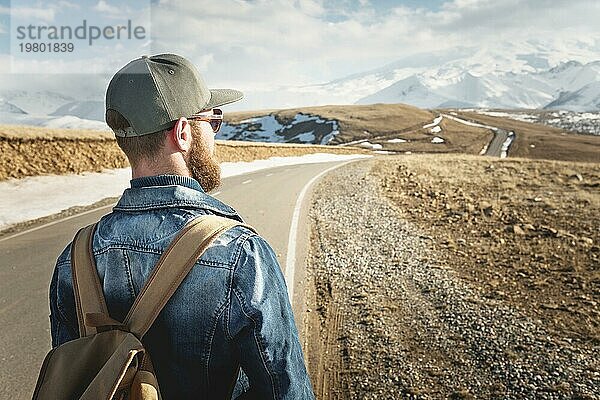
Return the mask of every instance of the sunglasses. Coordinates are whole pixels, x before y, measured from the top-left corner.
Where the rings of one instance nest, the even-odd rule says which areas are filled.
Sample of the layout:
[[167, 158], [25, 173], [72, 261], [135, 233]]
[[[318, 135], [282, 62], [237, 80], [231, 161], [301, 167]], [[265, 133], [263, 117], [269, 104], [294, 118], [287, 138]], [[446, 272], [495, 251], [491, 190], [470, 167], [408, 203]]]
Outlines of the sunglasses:
[[223, 120], [223, 113], [221, 109], [214, 108], [212, 115], [196, 114], [192, 115], [192, 116], [187, 118], [188, 120], [195, 121], [204, 121], [209, 122], [211, 126], [214, 133], [218, 132], [222, 124]]

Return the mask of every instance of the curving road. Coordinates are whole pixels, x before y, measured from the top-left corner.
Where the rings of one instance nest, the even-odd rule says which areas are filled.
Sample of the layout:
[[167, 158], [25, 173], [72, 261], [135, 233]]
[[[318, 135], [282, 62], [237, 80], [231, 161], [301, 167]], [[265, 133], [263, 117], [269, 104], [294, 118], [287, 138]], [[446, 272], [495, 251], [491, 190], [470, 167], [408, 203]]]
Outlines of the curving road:
[[482, 124], [471, 120], [467, 120], [446, 114], [440, 114], [444, 117], [469, 126], [479, 127], [492, 130], [495, 133], [492, 139], [482, 151], [481, 155], [504, 158], [506, 157], [509, 148], [514, 138], [514, 132], [510, 132], [501, 128]]
[[[0, 239], [0, 325], [2, 329], [0, 340], [0, 399], [30, 399], [43, 357], [50, 348], [48, 287], [56, 258], [80, 227], [98, 220], [103, 215], [109, 212], [112, 206], [107, 206]], [[304, 308], [303, 290], [293, 290], [304, 283], [303, 263], [309, 234], [304, 204], [313, 182], [329, 170], [348, 162], [333, 162], [279, 167], [224, 179], [221, 188], [212, 195], [233, 206], [273, 247], [284, 272], [293, 304], [295, 315], [300, 316]]]

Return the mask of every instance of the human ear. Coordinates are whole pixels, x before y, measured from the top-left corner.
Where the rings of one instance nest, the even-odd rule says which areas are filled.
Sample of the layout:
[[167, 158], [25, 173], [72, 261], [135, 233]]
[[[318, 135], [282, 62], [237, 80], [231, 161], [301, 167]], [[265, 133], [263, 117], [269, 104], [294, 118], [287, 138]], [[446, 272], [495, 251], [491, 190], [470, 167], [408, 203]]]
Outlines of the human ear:
[[191, 127], [189, 121], [185, 117], [181, 117], [176, 123], [173, 129], [172, 133], [174, 142], [176, 146], [180, 151], [185, 152], [189, 151], [191, 147], [192, 136], [191, 131]]

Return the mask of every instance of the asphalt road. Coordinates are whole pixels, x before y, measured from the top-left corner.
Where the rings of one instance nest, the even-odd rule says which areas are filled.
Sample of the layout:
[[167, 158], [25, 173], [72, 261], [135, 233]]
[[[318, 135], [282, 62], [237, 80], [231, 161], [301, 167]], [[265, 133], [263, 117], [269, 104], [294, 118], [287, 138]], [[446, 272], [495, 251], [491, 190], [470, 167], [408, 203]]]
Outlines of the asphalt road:
[[509, 132], [505, 130], [498, 128], [494, 133], [493, 137], [489, 144], [485, 153], [486, 156], [501, 157], [502, 147], [505, 142], [509, 136]]
[[[490, 142], [486, 147], [484, 155], [488, 156], [497, 157], [501, 157], [502, 153], [502, 147], [505, 142], [511, 134], [508, 131], [500, 128], [482, 124], [476, 121], [462, 117], [454, 116], [446, 114], [442, 114], [443, 117], [447, 118], [466, 125], [490, 129], [494, 132], [494, 135]], [[514, 135], [513, 131], [512, 135]]]
[[[111, 210], [111, 206], [63, 219], [18, 235], [0, 239], [0, 324], [2, 331], [0, 338], [0, 399], [30, 399], [39, 369], [45, 355], [50, 348], [48, 288], [56, 258], [81, 226], [94, 222]], [[224, 179], [221, 187], [213, 195], [234, 207], [272, 246], [285, 274], [289, 291], [294, 293], [293, 304], [296, 315], [303, 309], [302, 291], [292, 289], [303, 284], [304, 276], [303, 263], [307, 244], [308, 232], [305, 209], [302, 205], [307, 189], [317, 176], [344, 162], [331, 162], [279, 167]], [[292, 252], [288, 252], [288, 241], [295, 244]], [[292, 217], [297, 219], [297, 223], [292, 223]], [[292, 236], [290, 226], [296, 231]], [[297, 261], [290, 265], [285, 264], [290, 261]]]

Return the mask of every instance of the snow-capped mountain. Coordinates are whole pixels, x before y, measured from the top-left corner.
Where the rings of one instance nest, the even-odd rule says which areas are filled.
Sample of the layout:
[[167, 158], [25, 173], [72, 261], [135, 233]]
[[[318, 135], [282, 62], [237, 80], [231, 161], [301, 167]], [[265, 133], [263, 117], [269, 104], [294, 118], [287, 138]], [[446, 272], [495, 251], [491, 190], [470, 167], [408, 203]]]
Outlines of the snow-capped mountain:
[[75, 116], [79, 118], [91, 120], [104, 121], [104, 103], [100, 101], [73, 101], [75, 102], [70, 102], [63, 105], [50, 114], [54, 116]]
[[104, 103], [99, 101], [76, 101], [72, 97], [52, 91], [5, 90], [1, 92], [0, 103], [0, 124], [42, 126], [52, 128], [75, 129], [109, 130], [104, 121]]
[[470, 72], [469, 68], [451, 79], [441, 73], [439, 82], [426, 72], [408, 77], [370, 95], [358, 99], [355, 103], [366, 104], [378, 102], [387, 103], [406, 103], [426, 108], [434, 108], [453, 103], [475, 107], [502, 108], [535, 108], [556, 107], [564, 104], [576, 111], [597, 110], [600, 99], [597, 91], [593, 89], [600, 80], [600, 61], [583, 64], [571, 61], [545, 71], [517, 73], [511, 72], [489, 73], [477, 76]]
[[53, 112], [63, 105], [75, 100], [73, 97], [53, 91], [43, 90], [36, 91], [20, 90], [5, 90], [0, 92], [0, 97], [4, 98], [5, 101], [9, 102], [28, 113], [33, 114], [47, 115]]
[[385, 103], [404, 103], [427, 109], [432, 104], [442, 104], [450, 99], [438, 94], [428, 88], [419, 80], [417, 76], [413, 75], [410, 77], [400, 80], [381, 90], [360, 99], [357, 103], [362, 104]]
[[5, 113], [26, 114], [26, 112], [20, 108], [11, 103], [4, 100], [4, 99], [0, 98], [0, 112]]
[[[331, 81], [327, 83], [298, 86], [276, 86], [246, 91], [246, 103], [264, 109], [339, 104], [404, 103], [423, 108], [470, 108], [474, 107], [514, 109], [519, 108], [547, 108], [577, 111], [600, 111], [600, 40], [590, 39], [586, 41], [564, 42], [525, 41], [521, 43], [498, 42], [494, 47], [460, 47], [439, 51], [431, 51], [406, 57], [382, 67]], [[11, 90], [0, 88], [0, 123], [13, 123], [67, 127], [79, 124], [100, 129], [106, 129], [104, 122], [103, 83], [106, 77], [85, 77], [97, 84], [85, 86], [85, 81], [64, 79], [58, 84], [44, 87], [45, 81], [17, 81]], [[228, 131], [225, 127], [221, 136], [242, 139], [254, 135], [265, 140], [305, 142], [312, 127], [305, 132], [297, 127], [291, 130], [282, 126], [268, 134], [271, 130], [259, 129], [256, 121], [243, 124]], [[314, 133], [314, 142], [321, 143], [326, 136], [318, 129]], [[236, 110], [237, 103], [227, 110]]]
[[565, 92], [560, 94], [558, 98], [547, 105], [543, 108], [550, 109], [556, 109], [573, 111], [590, 110], [600, 110], [600, 81], [594, 82], [584, 86], [580, 89], [573, 92]]
[[527, 108], [561, 107], [576, 111], [597, 110], [600, 101], [595, 84], [600, 81], [600, 52], [583, 44], [576, 45], [568, 50], [539, 42], [531, 41], [519, 44], [508, 43], [500, 44], [494, 49], [460, 48], [438, 54], [429, 53], [407, 58], [378, 69], [336, 80], [326, 84], [311, 86], [312, 90], [321, 93], [343, 93], [349, 101], [359, 104], [382, 103], [405, 103], [425, 108], [450, 107]]

